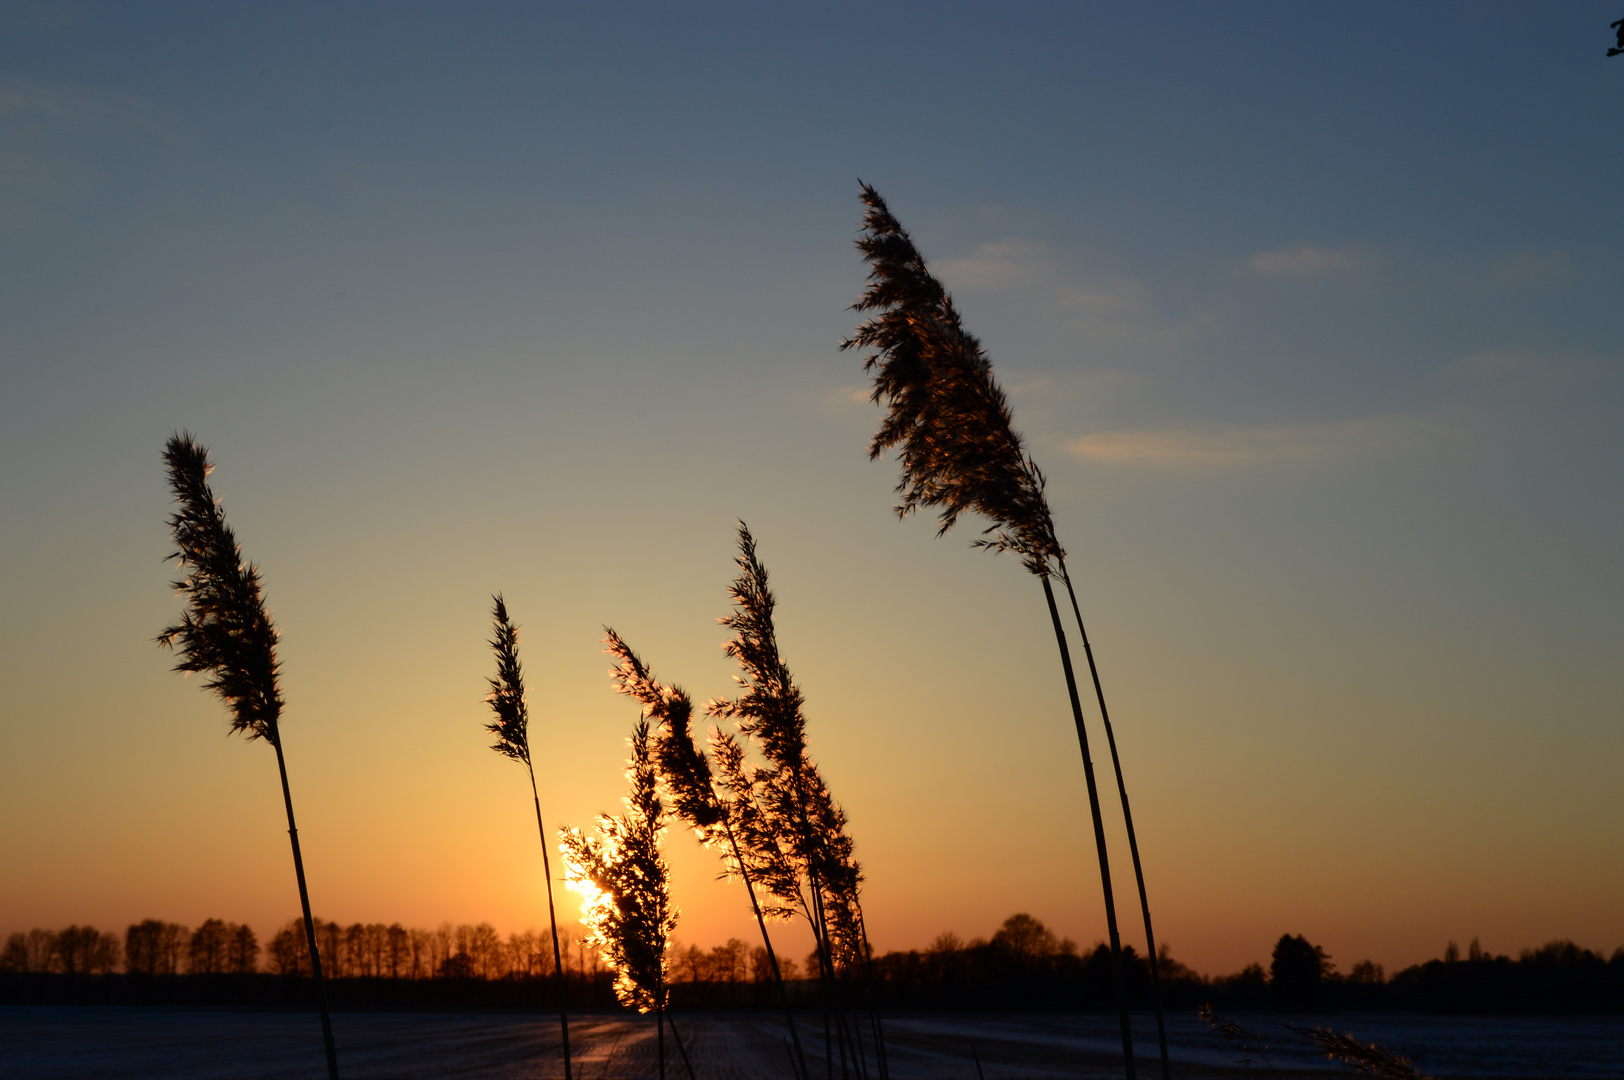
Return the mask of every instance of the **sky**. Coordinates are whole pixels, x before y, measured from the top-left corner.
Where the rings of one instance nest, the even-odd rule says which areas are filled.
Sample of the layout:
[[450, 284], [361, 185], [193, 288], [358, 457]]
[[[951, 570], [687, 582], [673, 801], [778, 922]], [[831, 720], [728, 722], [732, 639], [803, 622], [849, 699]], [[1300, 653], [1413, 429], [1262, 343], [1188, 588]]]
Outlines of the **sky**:
[[[521, 628], [542, 810], [550, 829], [619, 810], [633, 706], [609, 688], [606, 625], [699, 701], [731, 694], [734, 669], [722, 651], [737, 520], [753, 529], [779, 598], [779, 639], [806, 696], [810, 748], [852, 823], [875, 948], [922, 948], [945, 930], [973, 939], [1023, 910], [1087, 947], [1105, 933], [1079, 750], [1040, 586], [1016, 561], [970, 549], [979, 525], [894, 516], [895, 461], [866, 458], [877, 421], [859, 355], [838, 348], [859, 322], [858, 180], [876, 184], [982, 339], [1049, 488], [1121, 747], [1158, 939], [1198, 971], [1231, 973], [1300, 932], [1346, 969], [1367, 958], [1394, 970], [1473, 939], [1501, 953], [1564, 937], [1607, 952], [1624, 943], [1624, 732], [1619, 660], [1624, 648], [1624, 361], [1616, 315], [1624, 281], [1624, 58], [1607, 60], [1617, 5], [1590, 3], [690, 5], [8, 3], [0, 15], [0, 929], [222, 917], [269, 933], [299, 911], [272, 750], [228, 736], [226, 713], [152, 641], [177, 616], [160, 451], [171, 431], [190, 430], [214, 455], [213, 482], [282, 630], [285, 749], [315, 913], [339, 921], [545, 926], [544, 876], [523, 768], [487, 749], [490, 595], [501, 591]], [[685, 943], [754, 936], [744, 891], [678, 827], [667, 843]], [[1101, 775], [1125, 940], [1144, 940], [1109, 772]]]

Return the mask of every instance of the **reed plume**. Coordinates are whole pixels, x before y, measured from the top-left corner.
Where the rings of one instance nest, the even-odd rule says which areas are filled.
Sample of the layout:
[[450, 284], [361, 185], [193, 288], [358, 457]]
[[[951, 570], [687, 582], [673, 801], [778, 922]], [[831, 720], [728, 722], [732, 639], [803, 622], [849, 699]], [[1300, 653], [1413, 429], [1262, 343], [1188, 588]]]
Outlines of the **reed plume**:
[[660, 849], [664, 830], [664, 807], [658, 791], [658, 777], [652, 752], [649, 719], [641, 716], [630, 740], [632, 754], [626, 776], [631, 784], [624, 815], [599, 815], [599, 837], [587, 837], [575, 828], [560, 831], [569, 886], [582, 894], [583, 921], [589, 932], [588, 940], [615, 973], [613, 989], [621, 1004], [657, 1015], [660, 1077], [664, 1078], [664, 1024], [668, 969], [668, 944], [679, 914], [669, 895], [668, 868]]
[[518, 654], [518, 629], [510, 619], [501, 593], [493, 597], [494, 636], [490, 642], [496, 656], [497, 670], [495, 677], [487, 679], [490, 689], [486, 699], [496, 717], [485, 729], [497, 738], [491, 749], [525, 765], [530, 780], [543, 857], [549, 916], [558, 988], [561, 1041], [566, 1080], [572, 1080], [565, 979], [554, 905], [553, 888], [545, 829], [543, 825], [528, 738], [528, 713], [521, 665]]
[[[751, 863], [765, 863], [776, 856], [760, 853], [747, 859], [734, 824], [754, 811], [754, 789], [745, 785], [742, 803], [738, 793], [730, 801], [718, 794], [716, 777], [706, 753], [695, 745], [692, 734], [693, 704], [686, 692], [676, 685], [662, 683], [614, 630], [606, 627], [606, 650], [617, 662], [610, 675], [617, 691], [636, 699], [643, 707], [643, 717], [656, 723], [653, 752], [676, 814], [690, 824], [703, 846], [721, 849], [729, 875], [737, 874], [745, 886], [784, 1010], [802, 1080], [807, 1076], [805, 1060], [787, 991], [751, 873]], [[735, 742], [713, 729], [711, 738], [732, 748], [725, 751], [736, 770], [742, 768], [742, 753]]]
[[176, 671], [205, 673], [203, 687], [221, 700], [230, 712], [232, 734], [243, 733], [248, 740], [263, 739], [275, 748], [324, 1039], [324, 1047], [330, 1080], [338, 1080], [337, 1057], [288, 780], [279, 723], [283, 705], [275, 647], [278, 635], [265, 606], [258, 566], [244, 561], [239, 545], [207, 480], [212, 468], [207, 451], [187, 432], [171, 435], [162, 455], [177, 508], [168, 522], [176, 549], [171, 555], [185, 576], [171, 585], [186, 603], [180, 622], [163, 630], [156, 642], [179, 653]]
[[1170, 1074], [1155, 941], [1128, 796], [1095, 662], [1044, 492], [1045, 479], [1013, 426], [1012, 412], [979, 340], [967, 332], [948, 292], [931, 273], [913, 241], [872, 186], [863, 183], [864, 233], [856, 243], [870, 267], [867, 287], [853, 309], [874, 312], [840, 348], [872, 349], [863, 364], [873, 377], [871, 400], [887, 411], [868, 448], [872, 460], [894, 449], [900, 464], [898, 516], [905, 517], [922, 507], [938, 510], [938, 536], [947, 532], [965, 512], [977, 513], [989, 522], [975, 546], [1018, 554], [1024, 566], [1041, 581], [1060, 654], [1084, 766], [1097, 849], [1117, 993], [1125, 1069], [1131, 1080], [1134, 1068], [1122, 957], [1100, 804], [1070, 654], [1050, 579], [1057, 576], [1066, 586], [1087, 658], [1109, 743], [1141, 899], [1154, 988], [1163, 1080]]
[[1321, 1027], [1300, 1027], [1287, 1025], [1290, 1030], [1311, 1040], [1331, 1059], [1339, 1061], [1353, 1070], [1390, 1080], [1432, 1080], [1419, 1072], [1409, 1060], [1372, 1044], [1364, 1044], [1352, 1036]]
[[[726, 785], [741, 803], [746, 792], [756, 810], [738, 821], [738, 831], [762, 857], [761, 880], [788, 909], [805, 917], [813, 931], [826, 999], [840, 969], [870, 966], [871, 957], [863, 930], [860, 899], [862, 876], [844, 815], [807, 752], [803, 696], [779, 650], [774, 622], [775, 600], [749, 528], [739, 523], [739, 574], [729, 589], [735, 610], [718, 621], [734, 633], [723, 649], [738, 662], [743, 674], [735, 677], [743, 691], [736, 698], [708, 703], [710, 716], [734, 720], [739, 734], [759, 746], [768, 764], [752, 768], [732, 756], [741, 748], [717, 743]], [[880, 1076], [889, 1075], [877, 1011], [871, 1014]], [[860, 1073], [867, 1070], [861, 1054], [854, 1045], [851, 1054]], [[846, 1036], [842, 1016], [841, 1031], [843, 1056]]]
[[[1363, 1043], [1350, 1034], [1339, 1033], [1326, 1027], [1307, 1027], [1283, 1024], [1286, 1029], [1311, 1041], [1332, 1060], [1338, 1061], [1357, 1072], [1379, 1077], [1383, 1080], [1433, 1080], [1418, 1071], [1410, 1060], [1373, 1044]], [[1255, 1032], [1214, 1012], [1209, 1004], [1203, 1004], [1197, 1014], [1222, 1040], [1238, 1049], [1243, 1054], [1236, 1064], [1249, 1069], [1255, 1056], [1274, 1075], [1279, 1075], [1269, 1057], [1268, 1047]]]
[[1236, 1049], [1242, 1056], [1235, 1062], [1243, 1068], [1251, 1068], [1253, 1058], [1260, 1060], [1272, 1075], [1276, 1072], [1269, 1055], [1269, 1048], [1258, 1034], [1242, 1025], [1216, 1013], [1208, 1003], [1198, 1007], [1198, 1015], [1223, 1041]]

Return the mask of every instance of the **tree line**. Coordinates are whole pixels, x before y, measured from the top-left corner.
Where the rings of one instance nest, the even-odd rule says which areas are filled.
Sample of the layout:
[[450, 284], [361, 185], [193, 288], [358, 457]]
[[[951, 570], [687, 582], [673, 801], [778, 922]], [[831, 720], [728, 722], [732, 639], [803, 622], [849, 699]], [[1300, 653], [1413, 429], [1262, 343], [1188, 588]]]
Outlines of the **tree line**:
[[[1267, 964], [1254, 963], [1231, 975], [1205, 976], [1177, 960], [1164, 943], [1158, 952], [1160, 984], [1166, 1005], [1181, 1009], [1317, 1011], [1402, 1009], [1435, 1012], [1624, 1012], [1624, 945], [1607, 955], [1561, 939], [1511, 955], [1449, 944], [1441, 956], [1387, 975], [1381, 964], [1361, 959], [1342, 972], [1323, 948], [1298, 935], [1281, 935]], [[434, 1005], [544, 1004], [554, 1000], [553, 950], [547, 933], [528, 930], [501, 935], [490, 923], [408, 927], [398, 923], [344, 924], [315, 919], [326, 977], [351, 985], [340, 998], [348, 1005]], [[0, 954], [0, 1000], [29, 1001], [26, 976], [60, 985], [92, 980], [136, 987], [161, 976], [182, 983], [235, 975], [295, 988], [307, 984], [311, 972], [301, 918], [280, 928], [261, 953], [252, 927], [211, 918], [195, 929], [151, 918], [129, 926], [123, 938], [84, 925], [10, 933]], [[1115, 974], [1109, 947], [1103, 941], [1085, 949], [1056, 935], [1037, 919], [1023, 912], [1009, 917], [991, 936], [964, 940], [948, 931], [923, 948], [874, 956], [874, 983], [887, 1007], [946, 1009], [1115, 1009]], [[766, 949], [734, 938], [707, 949], [672, 940], [667, 959], [671, 1005], [680, 1008], [774, 1007], [779, 1001]], [[611, 973], [584, 934], [559, 927], [565, 978], [577, 1007], [612, 1008]], [[797, 1005], [815, 1005], [818, 959], [816, 951], [802, 963], [780, 955], [776, 961]], [[1135, 1007], [1148, 1006], [1153, 993], [1148, 959], [1124, 945], [1125, 988]], [[421, 984], [421, 991], [394, 999], [366, 992], [366, 984]], [[263, 1000], [263, 991], [226, 991], [210, 1000]], [[507, 997], [468, 989], [471, 984], [504, 984]], [[93, 1000], [126, 1000], [116, 990]]]
[[[1231, 975], [1205, 976], [1175, 959], [1165, 944], [1160, 948], [1156, 970], [1130, 946], [1121, 947], [1127, 997], [1135, 1008], [1149, 1008], [1158, 985], [1166, 1006], [1189, 1010], [1209, 1005], [1226, 1010], [1328, 1011], [1391, 1010], [1439, 1012], [1624, 1012], [1624, 945], [1608, 956], [1564, 940], [1521, 950], [1517, 957], [1489, 954], [1474, 940], [1465, 955], [1451, 942], [1440, 958], [1413, 965], [1388, 977], [1381, 964], [1362, 959], [1341, 973], [1327, 952], [1301, 935], [1284, 935], [1277, 940], [1268, 964], [1254, 963]], [[1019, 914], [1008, 919], [991, 938], [966, 942], [944, 933], [927, 949], [887, 953], [875, 961], [888, 1006], [909, 1008], [1046, 1009], [1061, 1008], [1108, 1009], [1116, 1000], [1110, 949], [1104, 942], [1085, 950], [1051, 932], [1032, 916]]]
[[19, 974], [106, 975], [122, 969], [132, 975], [175, 975], [183, 973], [204, 975], [251, 974], [258, 970], [259, 944], [252, 927], [210, 918], [194, 931], [183, 925], [150, 919], [128, 926], [122, 941], [114, 934], [102, 932], [93, 927], [73, 925], [59, 931], [38, 928], [10, 934], [0, 955], [0, 972]]
[[[247, 925], [210, 918], [194, 930], [181, 924], [152, 919], [129, 925], [123, 937], [75, 924], [61, 930], [39, 928], [9, 934], [0, 953], [0, 973], [78, 976], [122, 973], [138, 976], [225, 975], [271, 974], [287, 978], [309, 978], [312, 970], [301, 918], [295, 917], [278, 930], [262, 950], [253, 928]], [[433, 928], [378, 923], [345, 925], [317, 918], [313, 922], [326, 976], [335, 979], [456, 979], [489, 981], [551, 978], [555, 972], [554, 957], [547, 935], [533, 929], [501, 935], [492, 924], [443, 923]], [[708, 950], [672, 941], [669, 961], [672, 981], [729, 984], [761, 983], [771, 978], [765, 950], [734, 938]], [[605, 971], [600, 955], [590, 947], [586, 936], [563, 925], [558, 929], [565, 977], [592, 980]], [[789, 979], [799, 977], [795, 960], [780, 960]]]

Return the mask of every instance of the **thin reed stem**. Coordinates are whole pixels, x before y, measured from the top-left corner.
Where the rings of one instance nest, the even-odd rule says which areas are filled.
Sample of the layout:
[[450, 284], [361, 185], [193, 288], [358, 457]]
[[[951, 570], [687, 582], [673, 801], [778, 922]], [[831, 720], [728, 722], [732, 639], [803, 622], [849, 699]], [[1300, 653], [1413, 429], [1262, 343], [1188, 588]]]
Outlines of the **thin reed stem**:
[[1095, 777], [1076, 682], [1069, 651], [1049, 575], [1040, 575], [1062, 662], [1085, 771], [1099, 862], [1117, 995], [1126, 1080], [1134, 1080], [1135, 1074], [1131, 1032], [1121, 951], [1103, 822]]
[[566, 986], [557, 929], [554, 901], [553, 881], [551, 877], [545, 830], [543, 825], [533, 768], [529, 768], [536, 818], [541, 841], [548, 902], [549, 920], [555, 959], [555, 974], [557, 983], [562, 1047], [565, 1071], [565, 1080], [572, 1080], [570, 1044], [566, 997]]
[[855, 1014], [851, 1020], [853, 1055], [856, 1062], [858, 1075], [863, 1080], [868, 1080], [867, 1060], [861, 1032], [861, 1026]]
[[528, 735], [528, 714], [522, 668], [518, 652], [519, 632], [509, 616], [501, 593], [492, 597], [494, 637], [490, 642], [497, 661], [497, 676], [488, 680], [490, 691], [486, 699], [496, 717], [495, 722], [487, 725], [486, 730], [498, 738], [491, 748], [506, 757], [524, 763], [532, 788], [533, 802], [543, 858], [549, 917], [558, 986], [562, 1049], [566, 1080], [573, 1080], [568, 1024], [566, 983], [558, 935], [547, 841], [541, 813]]
[[308, 894], [283, 751], [278, 727], [273, 724], [270, 730], [270, 740], [275, 748], [289, 828], [289, 832], [307, 940], [312, 963], [312, 971], [317, 993], [329, 1080], [338, 1080], [338, 1069], [335, 1045], [326, 990]]
[[802, 1080], [807, 1080], [807, 1068], [786, 986], [755, 890], [742, 856], [731, 822], [723, 818], [727, 837], [747, 891], [784, 1009], [796, 1057], [799, 1062], [799, 1075]]
[[[808, 882], [813, 911], [812, 930], [819, 962], [819, 978], [825, 1013], [826, 1051], [826, 1072], [831, 1078], [833, 1074], [833, 1058], [829, 1046], [831, 1010], [834, 1014], [834, 1029], [837, 1034], [842, 1080], [848, 1076], [843, 1017], [835, 1000], [832, 956], [828, 946], [828, 927], [824, 912], [823, 887], [817, 873], [815, 860], [808, 859]], [[797, 776], [796, 797], [801, 798], [800, 776]], [[804, 824], [806, 818], [804, 799], [800, 799]]]
[[1059, 561], [1059, 574], [1066, 587], [1083, 646], [1109, 746], [1123, 812], [1144, 922], [1156, 1017], [1162, 1079], [1170, 1080], [1170, 1063], [1159, 975], [1159, 961], [1137, 839], [1114, 734], [1090, 642], [1081, 616], [1077, 597], [1062, 557]]
[[665, 1021], [670, 1027], [673, 1038], [678, 1048], [690, 1080], [695, 1080], [695, 1075], [681, 1036], [677, 1029], [672, 1014], [668, 1010], [664, 1012]]
[[874, 973], [872, 950], [866, 930], [866, 922], [859, 913], [858, 922], [864, 954], [865, 972], [870, 995], [871, 1019], [874, 1030], [876, 1050], [876, 1058], [881, 1080], [889, 1080], [888, 1058], [886, 1053], [877, 992], [878, 982]]

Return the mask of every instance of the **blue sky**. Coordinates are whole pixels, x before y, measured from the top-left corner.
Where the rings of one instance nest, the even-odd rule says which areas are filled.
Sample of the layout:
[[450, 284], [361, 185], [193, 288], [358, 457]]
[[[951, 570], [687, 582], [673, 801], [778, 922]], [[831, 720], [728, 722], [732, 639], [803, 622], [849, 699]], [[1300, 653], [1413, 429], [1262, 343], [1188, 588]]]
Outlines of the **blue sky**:
[[[1618, 946], [1621, 583], [1620, 129], [1624, 60], [1604, 58], [1617, 10], [1602, 4], [717, 6], [6, 4], [0, 6], [0, 427], [4, 607], [0, 634], [0, 857], [30, 870], [0, 900], [0, 924], [231, 917], [269, 926], [294, 910], [266, 754], [223, 741], [220, 714], [149, 645], [177, 608], [166, 587], [162, 439], [187, 427], [216, 453], [218, 488], [284, 629], [290, 755], [318, 908], [339, 919], [533, 921], [537, 885], [519, 781], [480, 742], [486, 599], [500, 588], [526, 629], [536, 707], [558, 717], [553, 817], [581, 825], [617, 800], [628, 709], [609, 693], [596, 641], [606, 622], [701, 699], [729, 690], [720, 632], [735, 519], [749, 520], [780, 591], [784, 634], [812, 702], [813, 747], [854, 820], [878, 945], [921, 945], [946, 928], [971, 937], [1022, 908], [1086, 943], [1102, 933], [1069, 721], [1036, 587], [1017, 567], [889, 514], [895, 466], [863, 458], [875, 422], [858, 357], [838, 352], [859, 290], [857, 178], [879, 186], [985, 342], [1049, 484], [1112, 695], [1163, 938], [1197, 968], [1228, 971], [1300, 931], [1344, 961], [1412, 962], [1474, 935], [1502, 952], [1556, 936]], [[702, 942], [749, 927], [702, 854], [678, 858], [685, 936]]]

